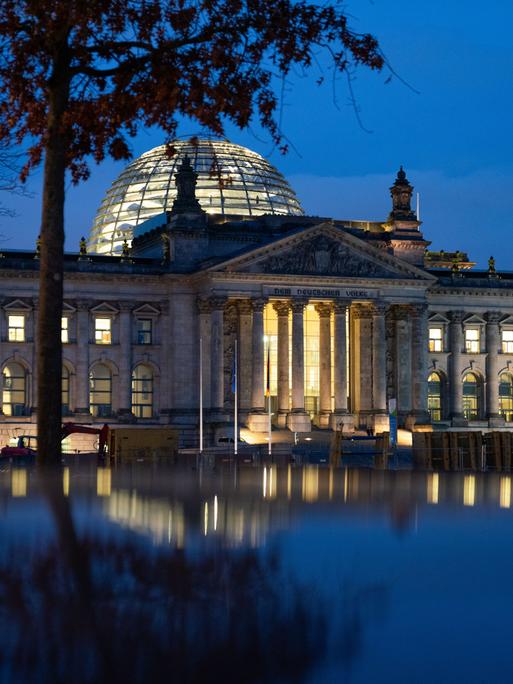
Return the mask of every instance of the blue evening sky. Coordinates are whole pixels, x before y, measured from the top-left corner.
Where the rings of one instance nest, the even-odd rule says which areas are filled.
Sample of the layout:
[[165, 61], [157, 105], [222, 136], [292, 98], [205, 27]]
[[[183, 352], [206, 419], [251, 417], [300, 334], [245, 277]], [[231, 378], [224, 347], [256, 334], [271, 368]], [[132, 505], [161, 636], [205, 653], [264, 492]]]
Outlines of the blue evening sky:
[[[512, 133], [513, 87], [513, 52], [510, 35], [513, 18], [513, 3], [503, 0], [486, 3], [476, 0], [436, 0], [406, 3], [399, 0], [349, 0], [346, 4], [354, 29], [375, 33], [395, 71], [418, 92], [413, 91], [395, 78], [385, 84], [389, 73], [375, 74], [360, 68], [353, 85], [365, 130], [359, 125], [348, 101], [347, 86], [342, 78], [337, 86], [335, 107], [329, 71], [325, 73], [325, 86], [316, 86], [317, 70], [309, 77], [292, 76], [283, 111], [283, 128], [294, 147], [285, 158], [277, 152], [259, 131], [244, 134], [229, 126], [228, 137], [269, 157], [291, 182], [308, 214], [380, 221], [386, 217], [390, 204], [388, 189], [401, 163], [421, 197], [422, 230], [434, 249], [464, 250], [483, 267], [491, 254], [495, 256], [499, 268], [513, 271], [513, 140]], [[69, 187], [66, 211], [67, 250], [76, 251], [81, 234], [87, 235], [104, 192], [125, 165], [108, 161], [93, 167], [90, 180], [77, 188]], [[5, 195], [2, 202], [16, 208], [17, 218], [0, 220], [0, 233], [4, 236], [3, 248], [32, 248], [38, 233], [41, 173], [35, 173], [28, 185], [34, 197], [22, 200]], [[132, 143], [135, 156], [163, 142], [162, 134], [154, 130], [140, 134]], [[180, 134], [197, 133], [197, 126], [184, 122]]]

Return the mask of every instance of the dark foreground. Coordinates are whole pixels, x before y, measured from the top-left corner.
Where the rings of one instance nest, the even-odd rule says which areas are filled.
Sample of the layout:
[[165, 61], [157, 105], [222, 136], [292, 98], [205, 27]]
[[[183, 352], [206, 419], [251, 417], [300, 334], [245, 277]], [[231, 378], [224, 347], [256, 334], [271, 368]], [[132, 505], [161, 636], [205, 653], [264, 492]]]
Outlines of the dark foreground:
[[513, 542], [512, 477], [506, 474], [434, 473], [301, 466], [192, 466], [138, 463], [109, 470], [89, 462], [70, 466], [52, 477], [41, 478], [34, 468], [5, 466], [0, 473], [1, 518], [0, 523], [0, 683], [137, 682], [306, 682], [318, 684], [341, 682], [507, 682], [513, 680]]

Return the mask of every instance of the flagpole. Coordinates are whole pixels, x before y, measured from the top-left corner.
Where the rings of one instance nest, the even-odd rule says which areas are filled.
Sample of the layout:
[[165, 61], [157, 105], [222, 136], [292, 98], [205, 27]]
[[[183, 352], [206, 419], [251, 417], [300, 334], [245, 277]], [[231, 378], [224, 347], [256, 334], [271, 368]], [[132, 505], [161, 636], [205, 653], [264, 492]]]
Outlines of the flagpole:
[[266, 393], [268, 397], [268, 453], [270, 457], [272, 453], [272, 442], [271, 405], [270, 377], [270, 337], [268, 338], [267, 371], [267, 389]]
[[237, 455], [238, 453], [238, 371], [237, 358], [238, 354], [237, 349], [237, 339], [235, 339], [234, 358], [234, 400], [234, 454]]
[[203, 449], [203, 348], [202, 339], [200, 336], [199, 344], [200, 342], [199, 355], [200, 372], [199, 387], [199, 411], [200, 415], [199, 436], [199, 452], [202, 453]]

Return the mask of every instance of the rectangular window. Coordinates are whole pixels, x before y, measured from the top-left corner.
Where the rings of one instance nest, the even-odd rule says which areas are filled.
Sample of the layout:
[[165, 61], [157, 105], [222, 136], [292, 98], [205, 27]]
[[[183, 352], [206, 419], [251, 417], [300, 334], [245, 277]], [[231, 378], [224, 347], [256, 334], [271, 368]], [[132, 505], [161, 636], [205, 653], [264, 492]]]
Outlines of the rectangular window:
[[62, 317], [61, 320], [61, 342], [64, 343], [68, 343], [69, 341], [69, 327], [68, 323], [69, 321], [68, 317]]
[[143, 345], [147, 345], [152, 344], [152, 319], [137, 319], [137, 344]]
[[465, 329], [465, 351], [468, 353], [480, 353], [480, 333], [479, 329]]
[[443, 331], [441, 327], [429, 327], [429, 352], [439, 352], [443, 351]]
[[502, 349], [503, 353], [513, 353], [513, 330], [502, 330]]
[[111, 326], [112, 322], [110, 318], [95, 317], [95, 344], [111, 344], [112, 340], [111, 330]]
[[8, 315], [8, 340], [11, 341], [21, 342], [25, 341], [25, 317], [22, 315]]

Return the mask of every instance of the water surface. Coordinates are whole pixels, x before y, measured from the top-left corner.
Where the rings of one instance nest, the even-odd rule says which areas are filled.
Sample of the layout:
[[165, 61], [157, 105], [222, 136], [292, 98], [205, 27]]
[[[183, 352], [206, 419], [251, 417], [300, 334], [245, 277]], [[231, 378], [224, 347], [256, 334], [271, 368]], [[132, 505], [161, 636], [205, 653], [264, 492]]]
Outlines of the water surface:
[[435, 473], [308, 466], [255, 466], [133, 463], [110, 469], [91, 463], [74, 463], [52, 478], [41, 479], [34, 468], [5, 466], [0, 472], [0, 621], [1, 629], [0, 670], [2, 682], [286, 682], [509, 682], [513, 677], [511, 642], [513, 631], [513, 513], [511, 509], [512, 477], [504, 473]]

